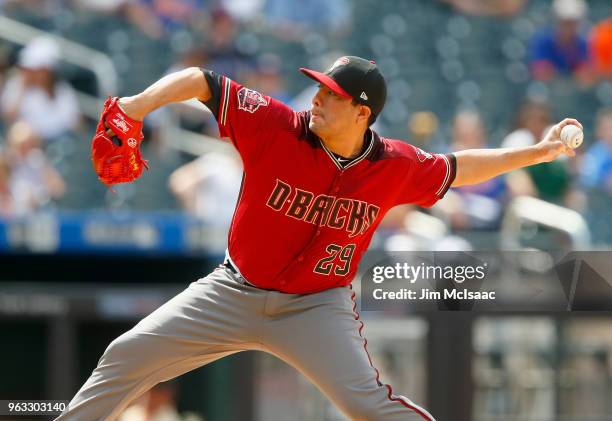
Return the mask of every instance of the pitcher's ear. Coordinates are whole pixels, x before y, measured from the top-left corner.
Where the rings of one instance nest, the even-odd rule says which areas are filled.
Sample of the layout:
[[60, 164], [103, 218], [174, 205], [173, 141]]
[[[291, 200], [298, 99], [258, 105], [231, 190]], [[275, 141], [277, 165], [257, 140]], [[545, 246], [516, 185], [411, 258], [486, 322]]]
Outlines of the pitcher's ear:
[[365, 120], [365, 121], [369, 121], [370, 117], [372, 114], [370, 107], [363, 105], [360, 104], [359, 107], [359, 113], [358, 115], [361, 120], [362, 116]]

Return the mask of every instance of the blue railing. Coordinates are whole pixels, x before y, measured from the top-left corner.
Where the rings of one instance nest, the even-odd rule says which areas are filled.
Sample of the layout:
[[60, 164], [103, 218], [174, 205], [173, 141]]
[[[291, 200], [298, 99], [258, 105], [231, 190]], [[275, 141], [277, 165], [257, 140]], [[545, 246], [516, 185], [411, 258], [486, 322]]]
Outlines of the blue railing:
[[180, 212], [145, 212], [123, 211], [119, 212], [99, 211], [64, 211], [52, 212], [46, 211], [18, 218], [0, 219], [0, 253], [30, 252], [35, 253], [102, 253], [156, 254], [163, 255], [202, 255], [217, 254], [224, 249], [227, 236], [227, 229], [212, 227], [193, 217]]

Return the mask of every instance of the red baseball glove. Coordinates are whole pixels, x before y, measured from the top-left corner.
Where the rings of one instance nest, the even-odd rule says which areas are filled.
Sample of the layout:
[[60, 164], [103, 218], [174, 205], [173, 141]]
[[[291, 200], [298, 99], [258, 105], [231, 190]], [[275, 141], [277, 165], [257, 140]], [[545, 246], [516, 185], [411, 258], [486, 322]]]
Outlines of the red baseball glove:
[[[143, 139], [142, 128], [142, 122], [132, 119], [125, 114], [118, 104], [119, 97], [108, 98], [105, 102], [92, 144], [92, 159], [94, 168], [100, 181], [108, 185], [128, 182], [132, 182], [140, 176], [144, 167], [148, 169], [147, 161], [142, 158], [140, 150], [140, 145]], [[110, 138], [107, 133], [108, 128], [116, 135]]]

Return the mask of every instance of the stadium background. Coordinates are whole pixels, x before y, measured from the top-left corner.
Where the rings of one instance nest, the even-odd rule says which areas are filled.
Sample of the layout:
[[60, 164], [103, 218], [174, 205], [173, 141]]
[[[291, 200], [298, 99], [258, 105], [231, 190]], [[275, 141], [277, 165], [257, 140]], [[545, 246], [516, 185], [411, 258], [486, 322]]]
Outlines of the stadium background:
[[[152, 167], [138, 182], [109, 191], [97, 182], [90, 163], [89, 144], [102, 100], [107, 95], [134, 95], [170, 70], [193, 65], [208, 67], [301, 108], [307, 108], [313, 86], [296, 69], [301, 66], [324, 69], [343, 53], [376, 59], [389, 83], [389, 99], [377, 129], [384, 135], [406, 139], [434, 152], [528, 141], [524, 131], [516, 133], [521, 104], [531, 100], [528, 115], [544, 115], [540, 121], [556, 121], [567, 115], [577, 118], [585, 125], [585, 142], [576, 160], [498, 180], [492, 185], [452, 195], [430, 211], [401, 207], [388, 217], [372, 245], [373, 250], [416, 249], [491, 250], [526, 247], [552, 251], [609, 250], [612, 242], [610, 165], [602, 167], [603, 178], [594, 178], [588, 163], [611, 154], [611, 128], [603, 140], [596, 118], [612, 105], [612, 73], [606, 59], [606, 36], [594, 40], [612, 16], [612, 2], [592, 0], [582, 12], [578, 1], [559, 1], [555, 12], [550, 1], [504, 0], [499, 2], [414, 0], [303, 1], [91, 0], [0, 1], [0, 96], [1, 100], [0, 151], [0, 399], [69, 399], [89, 374], [108, 343], [168, 298], [220, 263], [223, 246], [240, 166], [228, 145], [218, 140], [210, 117], [197, 104], [161, 111], [147, 118], [145, 154]], [[577, 313], [482, 314], [466, 312], [443, 312], [378, 314], [365, 312], [366, 334], [383, 379], [400, 392], [425, 405], [440, 420], [610, 420], [612, 388], [612, 319], [607, 312]], [[316, 390], [287, 365], [266, 355], [243, 353], [197, 370], [154, 392], [148, 402], [174, 404], [186, 419], [229, 420], [330, 420], [343, 419]], [[552, 71], [538, 53], [537, 41], [562, 16], [577, 19], [589, 56], [570, 71]], [[68, 82], [60, 105], [38, 104], [38, 114], [20, 110], [14, 87], [23, 70], [51, 67], [58, 79]], [[50, 133], [36, 119], [54, 120], [62, 109]], [[141, 419], [135, 410], [123, 419]]]

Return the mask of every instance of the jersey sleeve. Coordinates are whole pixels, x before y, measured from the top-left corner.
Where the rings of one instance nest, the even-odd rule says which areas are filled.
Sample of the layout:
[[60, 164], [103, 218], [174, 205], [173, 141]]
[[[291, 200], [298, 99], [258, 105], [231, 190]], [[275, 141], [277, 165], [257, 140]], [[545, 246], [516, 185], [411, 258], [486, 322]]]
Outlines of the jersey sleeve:
[[399, 188], [397, 204], [414, 204], [425, 207], [432, 206], [445, 195], [454, 180], [456, 173], [456, 157], [452, 154], [434, 154], [426, 152], [415, 146], [404, 144], [402, 151]]
[[294, 124], [296, 117], [296, 113], [282, 102], [241, 85], [225, 76], [217, 74], [209, 70], [202, 69], [212, 94], [210, 100], [204, 103], [212, 112], [218, 124], [221, 138], [229, 138], [240, 154], [245, 167], [256, 160], [261, 154], [270, 149], [278, 136], [279, 132]]

